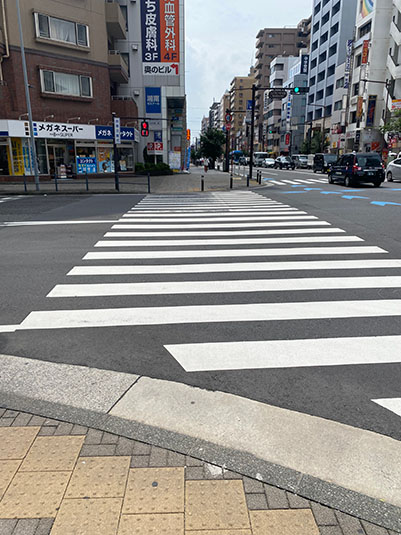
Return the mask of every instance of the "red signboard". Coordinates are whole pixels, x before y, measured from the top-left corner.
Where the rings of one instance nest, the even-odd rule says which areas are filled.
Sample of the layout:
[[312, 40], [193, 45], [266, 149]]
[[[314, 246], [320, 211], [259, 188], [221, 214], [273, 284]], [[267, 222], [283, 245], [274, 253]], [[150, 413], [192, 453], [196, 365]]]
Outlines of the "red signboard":
[[179, 62], [180, 44], [179, 37], [179, 0], [160, 0], [160, 18], [161, 22], [160, 27], [161, 31], [160, 35], [161, 55], [161, 62]]
[[148, 155], [162, 155], [163, 153], [163, 143], [161, 142], [151, 142], [147, 144], [147, 149]]
[[365, 65], [368, 63], [369, 55], [369, 48], [370, 42], [369, 40], [365, 40], [363, 43], [362, 56], [361, 60], [361, 64]]
[[288, 147], [290, 144], [290, 135], [288, 132], [285, 137], [285, 143]]

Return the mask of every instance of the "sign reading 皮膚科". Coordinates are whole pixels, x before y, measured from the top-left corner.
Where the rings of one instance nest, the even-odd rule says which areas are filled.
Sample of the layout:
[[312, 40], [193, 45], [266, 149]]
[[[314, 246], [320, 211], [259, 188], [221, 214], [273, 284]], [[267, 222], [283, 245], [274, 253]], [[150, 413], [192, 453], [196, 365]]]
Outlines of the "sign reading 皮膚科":
[[180, 44], [179, 5], [179, 0], [141, 0], [142, 42], [143, 75], [179, 75]]

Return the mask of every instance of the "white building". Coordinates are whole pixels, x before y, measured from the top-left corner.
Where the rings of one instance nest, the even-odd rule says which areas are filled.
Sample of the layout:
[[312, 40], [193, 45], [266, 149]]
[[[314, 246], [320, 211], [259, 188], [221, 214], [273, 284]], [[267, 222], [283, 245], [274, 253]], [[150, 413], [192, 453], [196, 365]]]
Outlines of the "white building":
[[140, 139], [139, 160], [143, 154], [144, 149], [149, 148], [152, 153], [176, 169], [180, 168], [184, 161], [186, 149], [186, 117], [185, 72], [184, 9], [184, 0], [171, 0], [162, 3], [158, 0], [119, 0], [127, 21], [128, 36], [126, 41], [117, 41], [115, 45], [120, 53], [124, 55], [129, 65], [129, 83], [117, 85], [115, 98], [134, 99], [138, 109], [139, 127], [142, 120], [147, 119], [150, 125], [150, 137]]

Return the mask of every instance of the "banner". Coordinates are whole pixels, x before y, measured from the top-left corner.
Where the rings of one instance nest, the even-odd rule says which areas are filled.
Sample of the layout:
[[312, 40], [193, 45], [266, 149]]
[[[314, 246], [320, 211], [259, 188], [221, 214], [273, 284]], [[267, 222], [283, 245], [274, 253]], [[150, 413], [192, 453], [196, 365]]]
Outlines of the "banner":
[[345, 89], [349, 89], [350, 85], [351, 73], [352, 60], [353, 44], [353, 40], [348, 40], [347, 43], [346, 66], [345, 64], [344, 88]]
[[369, 54], [369, 48], [370, 42], [369, 40], [365, 40], [363, 43], [362, 56], [361, 60], [361, 64], [364, 65], [368, 64]]
[[374, 0], [361, 0], [361, 16], [364, 18], [372, 13], [374, 9]]
[[143, 74], [148, 75], [179, 75], [180, 48], [179, 0], [141, 0], [141, 17]]
[[357, 106], [357, 110], [356, 115], [357, 119], [361, 119], [362, 118], [363, 110], [363, 106], [364, 100], [362, 96], [359, 96], [358, 99]]
[[366, 127], [373, 127], [374, 125], [376, 106], [377, 100], [377, 96], [375, 95], [370, 95], [368, 101], [367, 114], [366, 123]]

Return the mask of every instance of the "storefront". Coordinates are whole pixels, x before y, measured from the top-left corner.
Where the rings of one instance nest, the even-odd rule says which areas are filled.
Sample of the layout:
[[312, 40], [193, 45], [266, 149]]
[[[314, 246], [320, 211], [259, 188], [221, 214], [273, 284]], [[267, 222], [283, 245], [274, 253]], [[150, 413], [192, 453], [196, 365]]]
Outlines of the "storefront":
[[[61, 178], [72, 178], [81, 174], [105, 174], [114, 172], [113, 127], [62, 123], [34, 122], [34, 133], [38, 165], [40, 174]], [[0, 176], [28, 176], [33, 174], [32, 163], [31, 143], [29, 135], [29, 123], [25, 121], [2, 121], [0, 123]], [[121, 144], [117, 145], [119, 161], [119, 166], [122, 172], [134, 171], [135, 163], [138, 159], [139, 132], [136, 128], [121, 127]]]

